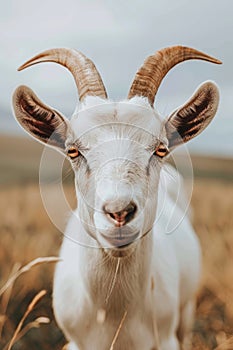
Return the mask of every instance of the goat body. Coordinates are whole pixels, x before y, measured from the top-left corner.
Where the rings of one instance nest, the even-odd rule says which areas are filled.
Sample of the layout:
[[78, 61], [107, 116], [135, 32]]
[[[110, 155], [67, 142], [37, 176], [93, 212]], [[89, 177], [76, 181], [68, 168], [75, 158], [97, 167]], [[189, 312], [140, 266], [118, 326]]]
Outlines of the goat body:
[[68, 350], [176, 350], [189, 348], [190, 337], [200, 270], [200, 250], [198, 241], [185, 211], [184, 191], [181, 178], [165, 161], [174, 148], [199, 134], [209, 124], [216, 112], [219, 98], [217, 86], [212, 82], [206, 82], [200, 86], [192, 97], [163, 121], [153, 107], [154, 98], [164, 75], [177, 63], [190, 59], [200, 59], [216, 63], [221, 62], [196, 50], [179, 46], [161, 50], [147, 59], [133, 81], [127, 100], [115, 103], [108, 100], [104, 85], [93, 63], [78, 51], [64, 49], [52, 49], [38, 55], [19, 68], [22, 69], [39, 62], [54, 61], [67, 67], [73, 73], [79, 92], [80, 104], [70, 120], [41, 102], [31, 89], [22, 85], [15, 92], [13, 102], [17, 119], [26, 130], [40, 141], [56, 148], [70, 159], [75, 175], [75, 184], [78, 201], [78, 206], [69, 219], [60, 254], [62, 261], [57, 265], [54, 281], [53, 301], [55, 316], [69, 343]]

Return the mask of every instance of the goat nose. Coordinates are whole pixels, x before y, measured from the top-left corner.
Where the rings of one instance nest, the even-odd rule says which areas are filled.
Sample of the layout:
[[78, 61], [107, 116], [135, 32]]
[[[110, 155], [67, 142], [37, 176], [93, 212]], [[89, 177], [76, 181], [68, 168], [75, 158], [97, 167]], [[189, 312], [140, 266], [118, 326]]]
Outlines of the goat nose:
[[119, 227], [123, 226], [129, 222], [133, 219], [137, 210], [137, 207], [135, 203], [131, 201], [125, 208], [119, 211], [116, 211], [116, 212], [110, 209], [110, 206], [112, 205], [108, 205], [108, 203], [105, 204], [103, 208], [105, 213], [112, 222], [114, 222], [117, 227]]

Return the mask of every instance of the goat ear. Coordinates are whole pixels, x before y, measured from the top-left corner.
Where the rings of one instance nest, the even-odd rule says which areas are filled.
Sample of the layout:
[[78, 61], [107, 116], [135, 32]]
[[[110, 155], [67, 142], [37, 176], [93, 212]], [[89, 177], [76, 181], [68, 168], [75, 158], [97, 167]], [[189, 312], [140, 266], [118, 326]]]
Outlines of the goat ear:
[[57, 147], [61, 150], [65, 150], [65, 144], [67, 133], [69, 126], [69, 122], [56, 111], [42, 103], [39, 99], [31, 89], [25, 86], [19, 86], [16, 90], [13, 96], [13, 104], [15, 115], [17, 119], [23, 128], [29, 133], [40, 141], [48, 144], [52, 146]]
[[213, 82], [209, 82], [209, 81], [202, 84], [187, 103], [172, 113], [169, 117], [165, 123], [165, 128], [168, 141], [168, 147], [171, 151], [175, 147], [180, 144], [188, 141], [197, 135], [205, 129], [210, 122], [214, 116], [217, 110], [219, 99], [219, 94], [217, 86]]

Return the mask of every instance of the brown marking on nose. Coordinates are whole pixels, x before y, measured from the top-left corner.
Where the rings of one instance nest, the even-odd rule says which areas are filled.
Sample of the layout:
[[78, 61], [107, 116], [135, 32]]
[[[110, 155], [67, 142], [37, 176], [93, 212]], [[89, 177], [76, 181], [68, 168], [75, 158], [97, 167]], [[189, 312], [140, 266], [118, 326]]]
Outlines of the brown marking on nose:
[[135, 204], [132, 202], [130, 202], [123, 210], [115, 212], [112, 212], [108, 211], [108, 207], [107, 203], [104, 207], [104, 211], [109, 218], [110, 219], [114, 222], [117, 227], [121, 227], [125, 225], [127, 223], [132, 220], [136, 212], [137, 208], [136, 204]]

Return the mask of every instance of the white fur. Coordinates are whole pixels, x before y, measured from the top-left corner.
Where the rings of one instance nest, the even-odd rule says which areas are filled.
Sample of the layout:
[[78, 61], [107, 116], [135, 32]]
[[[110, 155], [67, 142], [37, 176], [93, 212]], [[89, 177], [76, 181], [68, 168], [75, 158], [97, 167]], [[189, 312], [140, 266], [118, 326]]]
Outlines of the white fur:
[[[67, 143], [72, 144], [77, 138], [80, 143], [80, 151], [87, 161], [78, 159], [73, 165], [76, 179], [78, 206], [69, 221], [60, 254], [62, 261], [57, 266], [55, 275], [53, 300], [55, 315], [58, 323], [70, 343], [69, 350], [109, 350], [115, 334], [126, 311], [125, 319], [113, 350], [178, 350], [188, 338], [192, 324], [195, 295], [198, 284], [200, 268], [200, 251], [198, 241], [187, 217], [183, 219], [179, 226], [171, 233], [167, 234], [165, 229], [171, 213], [174, 208], [174, 186], [164, 170], [162, 176], [167, 178], [167, 195], [164, 202], [164, 188], [159, 191], [161, 171], [164, 163], [153, 154], [153, 146], [159, 140], [167, 143], [162, 121], [145, 99], [136, 98], [118, 103], [107, 102], [97, 98], [89, 97], [76, 111], [70, 123], [72, 132], [68, 137]], [[109, 233], [113, 226], [102, 210], [103, 203], [109, 201], [118, 206], [132, 198], [138, 207], [137, 215], [127, 226], [134, 231], [139, 230], [139, 236], [129, 247], [119, 250], [104, 240], [102, 233]], [[176, 214], [182, 216], [182, 202], [175, 206]], [[86, 236], [86, 247], [79, 244], [82, 236]], [[101, 322], [97, 321], [100, 311], [106, 315]], [[156, 221], [156, 212], [161, 212], [160, 220]], [[178, 330], [180, 335], [179, 340], [177, 336]]]

